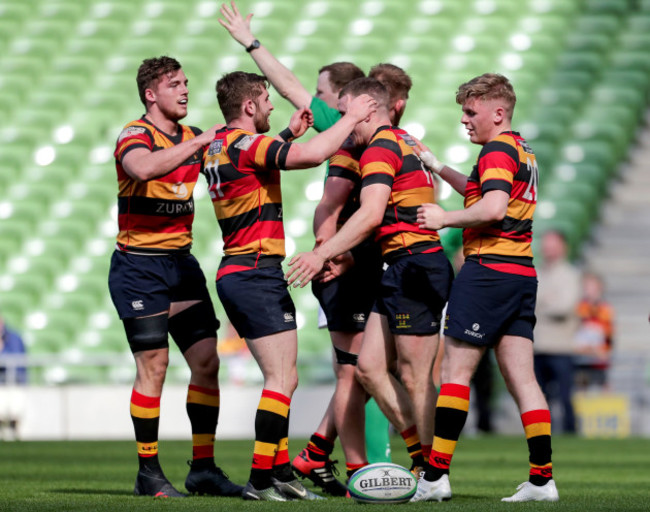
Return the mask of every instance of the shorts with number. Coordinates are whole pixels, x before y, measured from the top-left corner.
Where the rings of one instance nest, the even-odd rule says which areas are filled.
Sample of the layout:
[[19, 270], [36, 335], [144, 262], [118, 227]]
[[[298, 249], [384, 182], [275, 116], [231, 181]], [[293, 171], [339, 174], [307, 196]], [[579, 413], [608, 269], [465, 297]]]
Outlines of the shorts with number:
[[[112, 256], [109, 274], [109, 290], [120, 319], [151, 316], [169, 310], [171, 303], [186, 301], [207, 301], [213, 311], [212, 302], [207, 287], [205, 277], [195, 257], [186, 252], [161, 255], [142, 255], [116, 250]], [[216, 314], [213, 324], [217, 325]]]
[[217, 292], [221, 302], [230, 321], [240, 336], [250, 340], [297, 328], [295, 319], [296, 313], [295, 307], [288, 290], [287, 283], [282, 269], [279, 265], [230, 273], [219, 278], [216, 283]]
[[373, 308], [374, 311], [386, 316], [392, 334], [436, 335], [440, 330], [441, 313], [446, 303], [453, 278], [453, 271], [449, 262], [443, 251], [433, 253], [424, 253], [403, 256], [397, 259], [385, 270], [380, 287], [379, 296]]
[[505, 335], [518, 336], [533, 340], [533, 330], [536, 322], [535, 311], [537, 288], [537, 278], [501, 272], [485, 267], [474, 261], [468, 259], [461, 269], [453, 285], [448, 304], [444, 333], [457, 339], [479, 346], [493, 346]]
[[319, 302], [326, 316], [328, 330], [336, 332], [363, 332], [369, 314], [376, 300], [383, 271], [383, 263], [379, 246], [373, 244], [361, 250], [354, 252], [355, 264], [346, 272], [332, 281], [325, 283], [312, 282], [312, 292]]

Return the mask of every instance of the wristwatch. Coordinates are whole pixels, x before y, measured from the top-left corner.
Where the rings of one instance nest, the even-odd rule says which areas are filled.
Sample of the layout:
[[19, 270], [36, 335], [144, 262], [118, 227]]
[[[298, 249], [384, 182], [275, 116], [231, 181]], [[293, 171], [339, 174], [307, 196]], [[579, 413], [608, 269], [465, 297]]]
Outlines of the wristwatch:
[[260, 40], [255, 39], [251, 44], [251, 45], [246, 48], [246, 51], [250, 53], [252, 51], [259, 48], [261, 45], [259, 41]]

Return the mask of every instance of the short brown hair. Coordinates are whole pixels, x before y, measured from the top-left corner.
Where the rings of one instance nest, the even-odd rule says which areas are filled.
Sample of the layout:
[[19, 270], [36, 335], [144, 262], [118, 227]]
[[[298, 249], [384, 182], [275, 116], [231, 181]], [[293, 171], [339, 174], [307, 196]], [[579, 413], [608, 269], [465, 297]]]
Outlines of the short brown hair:
[[483, 100], [502, 99], [506, 104], [506, 109], [511, 119], [516, 102], [516, 95], [511, 83], [505, 76], [495, 73], [486, 73], [476, 77], [467, 82], [462, 84], [459, 88], [456, 95], [456, 101], [459, 105], [463, 105], [469, 98], [479, 98]]
[[176, 59], [165, 56], [144, 59], [138, 70], [136, 79], [139, 95], [142, 103], [146, 106], [145, 91], [152, 86], [154, 82], [158, 81], [161, 77], [177, 71], [181, 69], [181, 65]]
[[363, 77], [354, 80], [346, 85], [339, 93], [339, 98], [348, 95], [356, 98], [362, 94], [367, 94], [373, 97], [377, 102], [379, 107], [389, 108], [390, 95], [388, 89], [380, 82], [377, 79], [369, 77]]
[[364, 77], [365, 73], [357, 66], [350, 62], [335, 62], [322, 67], [318, 72], [320, 74], [326, 71], [329, 72], [329, 82], [334, 92], [340, 91], [347, 84], [356, 79]]
[[226, 123], [240, 116], [242, 103], [247, 100], [256, 100], [268, 86], [268, 82], [266, 77], [258, 74], [240, 71], [236, 71], [224, 75], [217, 81], [216, 86], [217, 99]]
[[372, 67], [368, 76], [376, 79], [382, 83], [388, 90], [390, 94], [390, 101], [392, 106], [399, 99], [407, 100], [409, 96], [409, 92], [412, 86], [412, 80], [402, 68], [389, 63], [381, 63]]

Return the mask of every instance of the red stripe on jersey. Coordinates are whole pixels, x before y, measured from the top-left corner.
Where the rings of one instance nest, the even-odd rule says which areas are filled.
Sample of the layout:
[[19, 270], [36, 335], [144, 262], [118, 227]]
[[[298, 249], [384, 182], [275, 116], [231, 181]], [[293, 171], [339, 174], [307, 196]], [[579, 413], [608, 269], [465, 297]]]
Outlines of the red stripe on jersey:
[[243, 246], [259, 240], [260, 244], [260, 250], [262, 250], [262, 239], [272, 238], [273, 239], [284, 240], [284, 231], [282, 221], [260, 221], [251, 226], [247, 226], [236, 231], [229, 235], [223, 234], [224, 248], [226, 252], [231, 248], [235, 248]]
[[536, 271], [534, 267], [529, 267], [521, 265], [505, 263], [490, 263], [480, 262], [480, 264], [488, 268], [501, 272], [515, 274], [530, 277], [537, 277]]
[[187, 233], [191, 232], [194, 214], [187, 215], [182, 217], [158, 217], [143, 215], [127, 214], [118, 215], [119, 227], [124, 231], [136, 231], [142, 233]]

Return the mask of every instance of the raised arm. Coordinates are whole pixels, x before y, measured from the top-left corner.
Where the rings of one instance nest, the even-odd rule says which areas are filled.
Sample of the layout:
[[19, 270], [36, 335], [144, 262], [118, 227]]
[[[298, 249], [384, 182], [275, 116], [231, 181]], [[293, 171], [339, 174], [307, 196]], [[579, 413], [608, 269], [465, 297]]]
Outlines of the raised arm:
[[257, 40], [250, 30], [250, 22], [253, 14], [248, 14], [244, 20], [233, 1], [230, 6], [223, 3], [220, 10], [224, 19], [218, 19], [219, 23], [229, 32], [232, 37], [248, 51], [262, 73], [279, 93], [283, 97], [290, 101], [296, 108], [300, 108], [311, 103], [312, 95], [289, 69], [285, 66], [265, 47], [261, 44], [254, 49], [250, 49], [253, 42]]
[[125, 172], [132, 178], [138, 181], [147, 181], [169, 173], [179, 167], [193, 154], [209, 144], [214, 139], [216, 130], [223, 128], [224, 124], [218, 124], [194, 138], [172, 147], [157, 151], [152, 151], [146, 148], [136, 148], [128, 152], [124, 157], [121, 162]]

